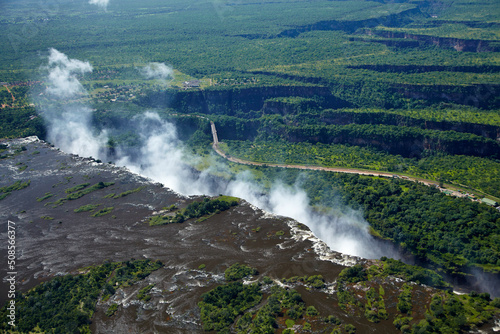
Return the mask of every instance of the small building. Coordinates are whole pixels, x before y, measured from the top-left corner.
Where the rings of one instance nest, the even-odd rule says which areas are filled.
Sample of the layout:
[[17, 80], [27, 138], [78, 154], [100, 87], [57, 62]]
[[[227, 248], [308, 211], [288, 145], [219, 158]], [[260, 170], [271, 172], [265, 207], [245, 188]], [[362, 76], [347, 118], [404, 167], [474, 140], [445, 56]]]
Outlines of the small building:
[[201, 83], [201, 81], [199, 80], [193, 80], [189, 81], [185, 81], [183, 84], [184, 88], [199, 88]]
[[481, 198], [481, 202], [488, 205], [495, 207], [499, 204], [498, 203], [492, 200], [487, 198], [483, 198], [482, 200]]

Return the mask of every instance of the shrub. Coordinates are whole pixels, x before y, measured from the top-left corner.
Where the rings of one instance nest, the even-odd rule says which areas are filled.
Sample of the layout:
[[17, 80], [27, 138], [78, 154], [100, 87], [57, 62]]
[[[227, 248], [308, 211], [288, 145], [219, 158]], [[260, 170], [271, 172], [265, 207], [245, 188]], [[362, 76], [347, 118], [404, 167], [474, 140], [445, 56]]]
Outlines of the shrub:
[[306, 312], [307, 316], [313, 317], [311, 316], [317, 316], [319, 314], [317, 310], [314, 306], [308, 306], [306, 310]]
[[235, 281], [243, 278], [249, 275], [255, 275], [258, 273], [256, 269], [250, 267], [242, 264], [240, 265], [239, 263], [235, 263], [225, 271], [225, 279], [228, 281]]

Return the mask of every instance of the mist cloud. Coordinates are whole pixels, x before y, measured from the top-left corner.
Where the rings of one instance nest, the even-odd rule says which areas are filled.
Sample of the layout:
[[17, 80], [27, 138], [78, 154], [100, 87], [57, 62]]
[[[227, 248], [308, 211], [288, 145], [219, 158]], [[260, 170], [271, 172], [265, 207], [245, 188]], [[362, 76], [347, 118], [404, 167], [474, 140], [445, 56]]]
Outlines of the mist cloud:
[[165, 83], [174, 79], [174, 72], [172, 68], [162, 63], [152, 62], [140, 69], [141, 74], [148, 80], [159, 80]]
[[88, 94], [77, 78], [77, 74], [83, 74], [92, 71], [92, 67], [88, 62], [72, 59], [55, 49], [49, 49], [48, 65], [41, 68], [47, 72], [46, 77], [47, 87], [45, 93], [46, 101], [39, 97], [35, 97], [41, 107], [39, 111], [48, 125], [47, 133], [48, 141], [54, 144], [66, 152], [83, 156], [102, 157], [107, 137], [105, 132], [97, 133], [93, 131], [91, 124], [92, 110], [86, 105], [75, 101], [81, 97]]
[[109, 0], [89, 0], [89, 4], [97, 5], [102, 8], [106, 10], [109, 3]]
[[207, 193], [208, 190], [203, 179], [200, 175], [195, 175], [194, 171], [187, 167], [186, 161], [194, 162], [197, 157], [188, 155], [184, 149], [182, 142], [178, 139], [176, 127], [172, 124], [161, 119], [158, 114], [151, 112], [145, 112], [144, 114], [134, 117], [133, 121], [134, 127], [140, 139], [140, 147], [131, 149], [122, 147], [118, 148], [116, 164], [126, 167], [132, 171], [148, 177], [163, 184], [177, 192], [186, 195], [196, 195]]
[[265, 190], [254, 181], [250, 173], [246, 173], [238, 176], [236, 180], [228, 184], [224, 193], [243, 198], [253, 204], [267, 211], [283, 216], [290, 217], [308, 226], [315, 235], [322, 240], [333, 250], [352, 255], [368, 258], [379, 258], [383, 256], [398, 258], [397, 252], [380, 245], [369, 233], [369, 226], [360, 212], [344, 207], [329, 214], [320, 214], [311, 207], [309, 197], [296, 181], [295, 186], [288, 186], [278, 182], [273, 184], [268, 194], [264, 195]]
[[107, 141], [107, 137], [106, 132], [94, 133], [91, 124], [91, 119], [92, 113], [91, 109], [85, 106], [72, 106], [70, 109], [60, 113], [45, 112], [44, 115], [49, 125], [48, 130], [48, 140], [63, 150], [64, 152], [76, 154], [85, 157], [91, 157], [105, 159], [105, 145]]
[[85, 93], [85, 90], [77, 78], [77, 74], [84, 74], [88, 72], [92, 72], [92, 67], [89, 62], [85, 62], [78, 60], [70, 59], [64, 54], [52, 48], [48, 51], [50, 52], [48, 59], [48, 69], [49, 73], [47, 79], [49, 85], [47, 88], [47, 92], [54, 97], [63, 98], [73, 97], [79, 93]]

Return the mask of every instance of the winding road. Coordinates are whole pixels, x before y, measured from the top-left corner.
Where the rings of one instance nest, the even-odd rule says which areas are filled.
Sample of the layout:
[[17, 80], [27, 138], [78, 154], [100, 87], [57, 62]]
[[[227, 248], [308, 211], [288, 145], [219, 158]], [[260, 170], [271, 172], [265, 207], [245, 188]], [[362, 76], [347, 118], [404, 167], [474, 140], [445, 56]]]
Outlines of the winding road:
[[397, 178], [407, 180], [424, 184], [428, 186], [433, 186], [437, 187], [442, 191], [447, 191], [450, 195], [458, 197], [467, 197], [464, 193], [447, 188], [447, 189], [439, 187], [439, 182], [416, 177], [404, 176], [397, 175], [393, 173], [384, 172], [351, 168], [330, 167], [299, 165], [282, 164], [262, 163], [240, 159], [231, 156], [222, 151], [219, 147], [219, 142], [215, 123], [207, 118], [202, 116], [196, 116], [210, 121], [211, 128], [213, 139], [212, 147], [215, 152], [222, 157], [227, 160], [235, 163], [253, 166], [264, 166], [282, 168], [288, 168], [306, 170], [324, 171], [333, 172], [357, 174], [362, 175], [383, 177], [392, 178]]
[[328, 167], [284, 164], [262, 163], [245, 160], [233, 157], [228, 155], [219, 148], [219, 144], [217, 132], [214, 122], [210, 121], [213, 139], [212, 147], [217, 154], [229, 161], [236, 163], [255, 166], [265, 166], [283, 168], [289, 168], [307, 170], [325, 171], [332, 172], [337, 172], [384, 177], [391, 177], [400, 178], [416, 182], [420, 182], [430, 186], [438, 186], [438, 181], [432, 181], [414, 177], [399, 176], [392, 173], [383, 172], [350, 168]]
[[[371, 170], [367, 170], [352, 168], [329, 167], [302, 165], [263, 163], [240, 159], [229, 155], [222, 151], [219, 146], [219, 140], [215, 123], [205, 116], [197, 115], [189, 115], [171, 114], [174, 116], [186, 116], [197, 117], [209, 121], [213, 138], [212, 149], [220, 156], [229, 161], [240, 164], [252, 166], [263, 166], [307, 170], [322, 171], [354, 174], [372, 176], [391, 178], [397, 178], [420, 183], [429, 186], [437, 187], [442, 192], [446, 191], [446, 194], [457, 197], [469, 198], [474, 201], [478, 201], [478, 200], [468, 197], [466, 189], [462, 189], [455, 185], [444, 185], [447, 187], [439, 187], [439, 182], [412, 176], [408, 176], [398, 175], [394, 173], [383, 172]], [[488, 194], [484, 194], [490, 197], [494, 197]]]

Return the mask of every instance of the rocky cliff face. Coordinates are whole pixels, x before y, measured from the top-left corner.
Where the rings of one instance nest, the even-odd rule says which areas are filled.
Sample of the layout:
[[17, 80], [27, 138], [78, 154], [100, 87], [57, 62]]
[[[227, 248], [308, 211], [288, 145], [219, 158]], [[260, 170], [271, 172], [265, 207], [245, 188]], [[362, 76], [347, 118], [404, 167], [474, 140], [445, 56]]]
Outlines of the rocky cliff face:
[[382, 25], [389, 27], [397, 27], [412, 22], [414, 17], [423, 15], [418, 8], [412, 8], [396, 14], [392, 14], [376, 18], [372, 18], [363, 20], [350, 21], [346, 20], [333, 20], [317, 22], [318, 23], [303, 26], [292, 29], [285, 30], [278, 35], [278, 37], [296, 37], [304, 32], [316, 30], [341, 30], [350, 33], [352, 33], [361, 28], [375, 27]]
[[142, 106], [148, 107], [165, 108], [165, 107], [174, 108], [184, 113], [197, 113], [227, 115], [233, 115], [237, 112], [241, 112], [258, 111], [262, 109], [266, 101], [275, 98], [280, 98], [295, 97], [320, 99], [322, 107], [337, 108], [350, 106], [349, 103], [333, 95], [329, 88], [323, 86], [307, 85], [281, 86], [266, 86], [219, 89], [195, 90], [182, 91], [170, 90], [166, 92], [155, 92], [141, 98], [138, 103]]
[[444, 48], [452, 48], [458, 51], [469, 52], [499, 52], [500, 48], [497, 44], [485, 40], [465, 39], [442, 37], [414, 34], [403, 32], [386, 31], [378, 30], [373, 30], [373, 34], [384, 38], [395, 39], [405, 39], [418, 41], [421, 46], [429, 45], [433, 45]]
[[424, 100], [436, 103], [443, 102], [454, 103], [482, 108], [492, 109], [500, 107], [500, 100], [498, 97], [500, 90], [500, 85], [494, 84], [480, 84], [465, 86], [441, 85], [423, 85], [401, 84], [399, 85], [392, 85], [391, 90], [399, 94], [408, 98]]
[[266, 100], [274, 98], [292, 97], [313, 98], [321, 99], [323, 104], [333, 107], [339, 107], [348, 106], [348, 103], [332, 95], [331, 91], [327, 87], [313, 86], [263, 86], [259, 87], [197, 91], [178, 92], [173, 95], [172, 100], [172, 107], [187, 113], [198, 112], [202, 112], [206, 114], [218, 114], [233, 115], [237, 112], [260, 111], [264, 106]]
[[430, 150], [460, 155], [467, 155], [483, 157], [498, 157], [499, 151], [499, 146], [497, 142], [490, 140], [474, 140], [432, 137], [417, 133], [408, 133], [404, 135], [392, 135], [388, 132], [382, 133], [365, 133], [361, 130], [345, 128], [338, 128], [334, 129], [324, 128], [319, 129], [316, 134], [311, 134], [305, 129], [297, 128], [286, 132], [282, 135], [291, 142], [310, 142], [314, 143], [318, 142], [326, 144], [345, 144], [361, 146], [370, 146], [378, 148], [392, 154], [397, 154], [404, 157], [419, 158], [424, 150]]
[[356, 124], [379, 124], [403, 126], [416, 127], [424, 129], [444, 131], [452, 131], [470, 133], [488, 138], [495, 139], [500, 138], [500, 127], [491, 125], [479, 124], [460, 122], [436, 121], [432, 121], [408, 117], [400, 115], [396, 115], [381, 113], [353, 113], [338, 111], [325, 111], [322, 115], [321, 119], [325, 124], [344, 125], [355, 123]]

